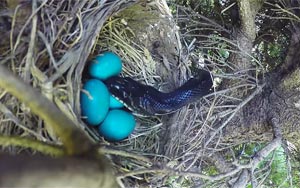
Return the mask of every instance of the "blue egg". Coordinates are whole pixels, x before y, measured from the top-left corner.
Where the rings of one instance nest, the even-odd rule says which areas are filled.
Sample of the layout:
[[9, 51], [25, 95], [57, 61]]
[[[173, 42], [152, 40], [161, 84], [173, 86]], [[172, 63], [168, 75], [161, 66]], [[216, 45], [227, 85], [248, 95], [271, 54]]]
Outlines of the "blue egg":
[[97, 78], [101, 80], [104, 80], [112, 76], [115, 76], [119, 74], [120, 73], [122, 69], [122, 65], [120, 57], [115, 54], [116, 53], [110, 52], [106, 52], [104, 53], [99, 55], [95, 57], [95, 58], [91, 63], [89, 66], [89, 74], [93, 77]]
[[131, 113], [121, 110], [116, 109], [114, 110], [109, 111], [105, 119], [101, 125], [99, 127], [99, 132], [106, 140], [111, 141], [120, 141], [124, 139], [130, 135], [133, 131], [136, 123], [134, 117]]
[[121, 102], [117, 100], [114, 96], [110, 95], [110, 105], [109, 103], [110, 108], [123, 108], [124, 106]]
[[90, 79], [83, 85], [83, 89], [80, 95], [81, 110], [82, 116], [83, 116], [85, 121], [90, 125], [96, 126], [100, 124], [105, 118], [108, 112], [109, 108], [109, 96], [110, 98], [109, 92], [107, 88], [104, 83], [99, 80], [95, 79]]

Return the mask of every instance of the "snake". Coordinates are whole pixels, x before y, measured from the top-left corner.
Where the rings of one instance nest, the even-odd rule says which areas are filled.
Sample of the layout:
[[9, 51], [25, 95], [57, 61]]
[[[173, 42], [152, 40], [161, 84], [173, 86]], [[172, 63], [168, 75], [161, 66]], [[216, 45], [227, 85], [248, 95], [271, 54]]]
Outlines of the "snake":
[[129, 77], [113, 76], [104, 81], [110, 93], [129, 110], [135, 115], [142, 116], [152, 116], [169, 114], [174, 112], [178, 110], [184, 106], [194, 102], [198, 100], [209, 93], [212, 86], [213, 82], [211, 74], [207, 71], [201, 70], [200, 74], [196, 77], [191, 78], [187, 81], [181, 86], [170, 92], [162, 92], [151, 86], [140, 83]]

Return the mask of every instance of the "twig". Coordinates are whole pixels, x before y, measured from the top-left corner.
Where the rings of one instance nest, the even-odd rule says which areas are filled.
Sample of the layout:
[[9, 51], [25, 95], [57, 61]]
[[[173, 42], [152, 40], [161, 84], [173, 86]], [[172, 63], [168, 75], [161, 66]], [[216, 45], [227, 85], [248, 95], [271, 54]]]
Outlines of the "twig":
[[248, 97], [242, 102], [238, 105], [234, 111], [230, 116], [218, 129], [213, 132], [209, 139], [208, 139], [204, 145], [205, 147], [213, 140], [217, 133], [225, 127], [236, 114], [238, 112], [251, 100], [255, 97], [253, 96], [255, 96], [261, 92], [263, 87], [265, 86], [263, 84], [262, 86], [258, 86], [258, 88]]
[[[216, 130], [214, 130], [214, 131], [208, 140], [205, 144], [206, 147], [216, 135], [220, 131], [225, 127], [241, 108], [247, 104], [252, 98], [260, 92], [263, 86], [259, 86], [250, 96], [239, 104], [235, 109], [230, 112], [231, 114], [229, 118]], [[192, 166], [199, 158], [203, 153], [203, 151], [202, 150], [198, 150], [196, 154], [196, 155], [193, 160], [190, 164], [188, 168], [192, 167]], [[215, 117], [211, 116], [210, 119], [212, 119]]]
[[18, 7], [17, 5], [14, 12], [14, 16], [12, 18], [11, 29], [10, 36], [10, 40], [11, 56], [13, 57], [9, 58], [11, 59], [11, 64], [13, 72], [15, 70], [15, 66], [14, 57], [13, 59], [15, 49], [14, 51], [13, 48], [14, 48], [13, 44], [14, 40], [13, 42], [14, 36], [14, 31], [16, 23], [16, 20], [17, 14], [21, 6], [22, 5], [18, 5]]
[[[32, 21], [32, 25], [31, 29], [30, 40], [26, 57], [26, 60], [24, 74], [24, 78], [25, 82], [29, 82], [30, 78], [30, 69], [33, 63], [35, 58], [34, 56], [36, 36], [37, 26], [37, 15], [35, 14], [33, 14]], [[32, 12], [34, 12], [35, 11], [37, 7], [37, 3], [36, 0], [32, 0]]]
[[54, 57], [52, 51], [52, 47], [47, 40], [46, 36], [45, 35], [45, 34], [40, 31], [36, 32], [38, 33], [38, 35], [42, 40], [43, 41], [47, 51], [50, 59], [52, 62], [54, 68], [57, 69], [58, 69], [57, 64], [57, 62]]
[[249, 174], [248, 170], [245, 169], [243, 170], [242, 171], [238, 178], [232, 187], [232, 188], [236, 188], [245, 187], [247, 183], [249, 178]]
[[33, 113], [35, 113], [39, 116], [45, 121], [45, 125], [51, 127], [64, 144], [66, 151], [66, 153], [70, 155], [81, 154], [90, 150], [93, 146], [91, 141], [84, 132], [79, 129], [76, 124], [68, 118], [51, 102], [40, 93], [22, 80], [14, 75], [2, 65], [0, 65], [0, 86], [16, 97], [30, 107]]
[[273, 151], [280, 146], [282, 142], [282, 138], [279, 125], [276, 119], [274, 118], [271, 120], [272, 122], [275, 138], [273, 140], [262, 149], [258, 152], [256, 154], [252, 161], [253, 168], [256, 168], [260, 161], [261, 161], [266, 157]]
[[99, 149], [99, 151], [104, 153], [107, 154], [116, 155], [124, 157], [132, 158], [138, 160], [138, 161], [142, 161], [146, 162], [150, 167], [152, 164], [152, 163], [150, 159], [146, 157], [140, 156], [142, 155], [135, 154], [125, 151], [124, 151], [117, 149], [110, 148], [107, 146], [101, 146]]
[[234, 169], [228, 172], [213, 176], [210, 176], [200, 173], [188, 171], [181, 171], [170, 168], [164, 167], [166, 168], [154, 168], [138, 170], [122, 174], [118, 175], [117, 179], [122, 179], [126, 177], [139, 175], [142, 174], [155, 173], [153, 174], [159, 175], [157, 174], [170, 175], [183, 176], [199, 178], [207, 180], [214, 181], [220, 180], [225, 178], [228, 177], [232, 176], [237, 173], [242, 169], [250, 168], [252, 166], [248, 165], [239, 165]]
[[143, 174], [155, 173], [156, 174], [162, 173], [164, 174], [167, 172], [162, 169], [154, 168], [150, 168], [152, 169], [146, 169], [138, 170], [127, 173], [121, 174], [123, 175], [118, 175], [117, 178], [119, 180], [127, 177], [132, 176]]
[[48, 1], [45, 1], [33, 12], [32, 13], [29, 18], [28, 18], [23, 26], [20, 30], [15, 43], [12, 49], [12, 54], [14, 55], [17, 48], [17, 47], [21, 41], [21, 36], [23, 35], [24, 31], [32, 19], [40, 10], [47, 2]]
[[57, 157], [64, 156], [65, 154], [65, 152], [63, 148], [59, 146], [55, 145], [51, 145], [47, 143], [36, 140], [31, 139], [27, 138], [24, 138], [16, 136], [6, 136], [0, 135], [0, 145], [5, 147], [6, 146], [19, 146], [21, 147], [33, 149], [33, 150], [38, 151], [44, 154], [53, 156]]
[[[254, 172], [255, 169], [250, 169], [250, 173], [251, 181], [252, 188], [257, 188], [258, 186], [257, 178], [255, 177]], [[246, 186], [247, 181], [245, 184]]]
[[13, 122], [19, 127], [24, 130], [24, 131], [29, 133], [33, 135], [37, 138], [42, 139], [46, 139], [41, 135], [40, 135], [27, 127], [12, 113], [4, 104], [0, 102], [0, 112], [2, 112], [7, 118], [8, 119]]
[[[272, 118], [271, 121], [273, 128], [275, 138], [263, 148], [258, 152], [256, 154], [252, 159], [252, 160], [248, 165], [253, 171], [263, 159], [264, 160], [267, 156], [281, 145], [282, 141], [282, 136], [279, 124], [278, 122], [279, 122], [276, 118]], [[245, 179], [241, 179], [240, 181], [236, 181], [235, 183], [236, 185], [240, 185]], [[233, 187], [235, 187], [234, 185]], [[249, 176], [249, 173], [248, 174]]]
[[293, 181], [292, 174], [291, 158], [288, 147], [288, 144], [286, 140], [285, 140], [283, 145], [282, 146], [284, 150], [285, 156], [286, 154], [286, 158], [287, 174], [287, 178], [289, 182], [291, 188], [292, 186], [293, 188], [293, 183], [292, 179]]

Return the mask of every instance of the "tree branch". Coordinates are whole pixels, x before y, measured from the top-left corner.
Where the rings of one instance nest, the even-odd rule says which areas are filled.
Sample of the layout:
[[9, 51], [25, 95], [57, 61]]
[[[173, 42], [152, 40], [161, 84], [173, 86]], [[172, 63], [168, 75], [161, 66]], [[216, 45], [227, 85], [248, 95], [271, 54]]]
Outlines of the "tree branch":
[[62, 147], [42, 142], [37, 140], [33, 140], [28, 138], [23, 138], [15, 136], [6, 136], [0, 135], [0, 145], [3, 146], [18, 146], [26, 148], [29, 148], [47, 155], [58, 157], [60, 157], [65, 155], [65, 152]]
[[[274, 139], [268, 144], [258, 152], [256, 154], [252, 159], [251, 163], [248, 164], [250, 165], [252, 170], [254, 171], [255, 168], [257, 168], [258, 164], [266, 158], [269, 154], [280, 146], [282, 142], [282, 134], [280, 129], [279, 122], [276, 118], [272, 118], [271, 120], [272, 126], [273, 124]], [[249, 179], [249, 172], [244, 170], [238, 179], [233, 186], [234, 187], [245, 187]]]
[[125, 157], [136, 159], [136, 160], [146, 162], [147, 164], [147, 166], [151, 166], [152, 164], [151, 160], [149, 158], [141, 156], [142, 155], [135, 154], [125, 151], [120, 150], [118, 149], [114, 149], [110, 147], [106, 146], [102, 146], [99, 148], [99, 152], [102, 152], [106, 154], [115, 155]]
[[37, 188], [50, 187], [91, 187], [112, 188], [118, 187], [114, 178], [111, 174], [111, 169], [109, 163], [103, 158], [98, 159], [71, 157], [52, 158], [47, 156], [39, 156], [17, 155], [13, 156], [5, 154], [0, 154], [0, 187], [33, 187]]
[[14, 75], [2, 65], [0, 65], [0, 86], [16, 97], [21, 101], [28, 105], [33, 112], [39, 116], [46, 122], [45, 125], [47, 126], [51, 126], [55, 132], [61, 140], [66, 149], [66, 153], [70, 155], [77, 155], [82, 154], [91, 150], [93, 146], [91, 141], [84, 132], [79, 129], [74, 122], [73, 122], [68, 118], [51, 102], [46, 98], [40, 94], [37, 90], [33, 88], [22, 80]]

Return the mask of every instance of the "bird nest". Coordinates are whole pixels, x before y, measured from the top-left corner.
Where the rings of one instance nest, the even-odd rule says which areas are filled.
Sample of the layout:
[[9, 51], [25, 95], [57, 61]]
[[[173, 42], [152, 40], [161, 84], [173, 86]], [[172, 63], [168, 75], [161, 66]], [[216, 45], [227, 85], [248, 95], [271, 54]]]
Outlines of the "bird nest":
[[[150, 168], [149, 175], [142, 177], [143, 169], [148, 169], [148, 164], [142, 162], [143, 157], [149, 158], [157, 164], [163, 164], [168, 167], [178, 170], [190, 170], [200, 165], [198, 160], [203, 157], [201, 153], [208, 144], [214, 140], [217, 133], [211, 132], [215, 124], [232, 112], [238, 106], [226, 106], [226, 111], [220, 107], [227, 102], [235, 100], [240, 103], [240, 99], [229, 97], [234, 90], [227, 90], [207, 97], [194, 104], [184, 107], [174, 114], [159, 117], [145, 118], [137, 117], [137, 125], [133, 134], [126, 140], [116, 143], [108, 143], [98, 135], [96, 131], [86, 125], [80, 118], [80, 105], [79, 96], [83, 80], [86, 76], [85, 68], [92, 58], [104, 51], [113, 51], [121, 57], [123, 64], [122, 74], [163, 91], [169, 91], [183, 84], [193, 73], [198, 68], [213, 70], [213, 74], [229, 78], [235, 78], [232, 74], [224, 74], [225, 69], [234, 71], [234, 66], [225, 61], [227, 54], [220, 51], [225, 48], [233, 48], [232, 43], [222, 40], [217, 34], [213, 36], [197, 36], [197, 39], [203, 37], [202, 41], [195, 40], [193, 33], [194, 29], [203, 27], [207, 30], [227, 32], [224, 28], [198, 15], [191, 16], [187, 10], [173, 6], [172, 11], [164, 0], [134, 2], [126, 0], [114, 1], [77, 1], [73, 0], [65, 1], [54, 0], [50, 1], [35, 0], [32, 4], [26, 1], [12, 9], [2, 7], [3, 17], [7, 17], [10, 24], [2, 24], [4, 31], [0, 45], [0, 61], [12, 71], [34, 87], [39, 89], [41, 93], [58, 106], [60, 110], [75, 122], [90, 135], [92, 139], [106, 146], [112, 147], [117, 151], [126, 151], [142, 158], [128, 158], [115, 152], [111, 159], [124, 184], [128, 186], [150, 183], [160, 185], [172, 182], [177, 175], [167, 176], [154, 175]], [[49, 143], [61, 143], [50, 130], [46, 129], [41, 118], [31, 113], [30, 109], [16, 99], [1, 89], [0, 117], [2, 123], [0, 128], [2, 134], [29, 137]], [[23, 152], [24, 148], [6, 147], [1, 149], [13, 153]], [[234, 87], [245, 87], [244, 91], [256, 84], [239, 84], [244, 80], [240, 79]], [[209, 56], [201, 56], [205, 50], [210, 52]], [[178, 13], [176, 17], [172, 16], [171, 11]], [[182, 175], [181, 184], [187, 180]], [[214, 53], [213, 49], [219, 49], [218, 53]], [[129, 174], [137, 169], [138, 173]], [[212, 139], [207, 139], [207, 135], [211, 135]]]

